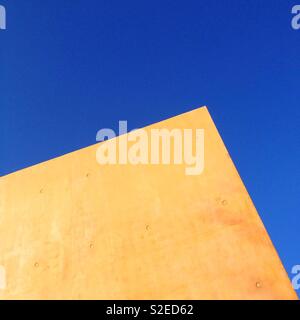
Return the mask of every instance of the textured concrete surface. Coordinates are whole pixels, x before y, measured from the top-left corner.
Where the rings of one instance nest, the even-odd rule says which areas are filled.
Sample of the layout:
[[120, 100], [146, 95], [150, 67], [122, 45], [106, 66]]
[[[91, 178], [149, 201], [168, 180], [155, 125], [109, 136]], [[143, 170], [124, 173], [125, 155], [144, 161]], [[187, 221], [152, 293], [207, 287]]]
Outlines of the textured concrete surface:
[[111, 165], [101, 166], [95, 161], [97, 145], [92, 146], [0, 178], [0, 257], [1, 275], [0, 298], [5, 299], [298, 299], [284, 269], [244, 186], [212, 121], [206, 108], [201, 108], [145, 128], [205, 128], [205, 168], [203, 174], [196, 176], [185, 176], [184, 165]]

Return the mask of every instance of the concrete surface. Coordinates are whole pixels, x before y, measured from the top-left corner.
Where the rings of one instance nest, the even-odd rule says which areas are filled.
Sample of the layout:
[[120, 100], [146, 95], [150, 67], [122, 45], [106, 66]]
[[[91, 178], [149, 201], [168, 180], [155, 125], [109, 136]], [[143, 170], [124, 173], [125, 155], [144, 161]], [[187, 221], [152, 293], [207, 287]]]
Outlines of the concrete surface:
[[210, 117], [206, 107], [195, 110], [145, 128], [205, 128], [205, 168], [203, 174], [196, 176], [187, 176], [182, 165], [99, 165], [96, 161], [97, 144], [0, 178], [0, 258], [1, 274], [0, 299], [297, 299], [286, 273], [246, 190]]

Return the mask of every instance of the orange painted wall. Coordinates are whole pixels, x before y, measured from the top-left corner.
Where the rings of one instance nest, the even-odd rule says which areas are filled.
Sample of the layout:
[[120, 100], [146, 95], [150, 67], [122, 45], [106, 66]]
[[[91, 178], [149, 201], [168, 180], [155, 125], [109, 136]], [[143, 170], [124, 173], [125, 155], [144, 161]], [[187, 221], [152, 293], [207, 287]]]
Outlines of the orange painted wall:
[[205, 128], [205, 168], [203, 174], [196, 176], [185, 176], [184, 165], [100, 165], [95, 161], [98, 144], [0, 178], [0, 266], [4, 271], [5, 288], [0, 288], [0, 299], [297, 299], [296, 295], [263, 225], [221, 139], [205, 107], [195, 110], [145, 128]]

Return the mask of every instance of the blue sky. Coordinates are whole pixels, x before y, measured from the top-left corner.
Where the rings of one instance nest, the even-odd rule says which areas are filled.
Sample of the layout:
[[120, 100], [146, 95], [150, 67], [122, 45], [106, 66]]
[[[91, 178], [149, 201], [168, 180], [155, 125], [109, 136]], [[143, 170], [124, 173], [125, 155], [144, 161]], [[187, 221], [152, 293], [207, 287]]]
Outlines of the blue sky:
[[144, 126], [203, 105], [207, 105], [275, 245], [289, 275], [293, 265], [300, 264], [300, 243], [299, 238], [300, 216], [299, 123], [300, 107], [300, 32], [291, 28], [291, 9], [299, 0], [242, 0], [152, 1], [78, 0], [74, 1], [44, 0], [0, 0], [7, 10], [7, 30], [0, 32], [0, 141], [1, 145], [0, 176], [95, 143], [96, 130], [106, 127], [117, 129], [118, 121], [127, 119], [131, 128]]

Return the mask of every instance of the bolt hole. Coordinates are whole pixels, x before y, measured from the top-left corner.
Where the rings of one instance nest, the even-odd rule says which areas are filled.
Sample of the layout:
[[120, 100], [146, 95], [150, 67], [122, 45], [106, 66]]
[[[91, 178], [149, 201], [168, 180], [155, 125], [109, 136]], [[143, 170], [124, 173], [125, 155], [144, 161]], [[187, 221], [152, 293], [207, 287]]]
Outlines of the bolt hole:
[[223, 206], [226, 206], [228, 204], [227, 200], [223, 200], [222, 203]]

